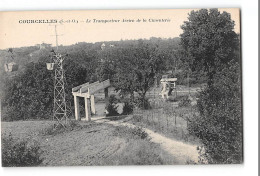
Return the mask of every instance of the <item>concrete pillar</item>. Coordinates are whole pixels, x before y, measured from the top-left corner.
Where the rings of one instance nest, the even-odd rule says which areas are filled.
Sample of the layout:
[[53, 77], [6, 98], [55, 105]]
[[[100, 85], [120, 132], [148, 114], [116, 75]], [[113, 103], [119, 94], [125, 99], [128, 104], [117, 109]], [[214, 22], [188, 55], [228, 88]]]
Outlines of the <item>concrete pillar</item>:
[[88, 121], [91, 121], [91, 116], [90, 103], [90, 99], [85, 97], [84, 96], [85, 104], [85, 116]]
[[163, 99], [165, 99], [166, 89], [166, 83], [164, 82], [162, 83], [162, 87], [161, 94]]
[[108, 98], [108, 88], [105, 88], [104, 90], [105, 98]]
[[91, 95], [91, 112], [92, 114], [96, 114], [95, 104], [95, 100], [94, 95]]
[[79, 101], [79, 97], [75, 96], [74, 95], [74, 100], [75, 114], [75, 120], [81, 120], [80, 117], [80, 110]]

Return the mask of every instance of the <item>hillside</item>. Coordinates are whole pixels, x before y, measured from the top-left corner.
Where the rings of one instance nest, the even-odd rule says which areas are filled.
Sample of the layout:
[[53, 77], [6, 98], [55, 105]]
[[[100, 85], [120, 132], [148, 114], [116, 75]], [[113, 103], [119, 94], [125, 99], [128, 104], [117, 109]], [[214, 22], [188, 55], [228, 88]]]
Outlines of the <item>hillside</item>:
[[[117, 89], [121, 89], [125, 84], [124, 80], [127, 76], [119, 71], [124, 69], [126, 63], [122, 62], [122, 58], [126, 57], [141, 70], [142, 64], [149, 69], [149, 65], [139, 59], [145, 58], [150, 51], [153, 58], [161, 60], [154, 66], [158, 65], [158, 78], [163, 72], [159, 70], [172, 70], [172, 63], [176, 58], [176, 50], [178, 49], [180, 40], [179, 38], [169, 39], [152, 38], [148, 40], [134, 40], [88, 43], [83, 42], [68, 46], [59, 46], [59, 52], [63, 54], [67, 54], [66, 58], [64, 62], [64, 66], [66, 77], [66, 91], [68, 100], [73, 104], [73, 99], [71, 93], [71, 88], [87, 82], [94, 82], [101, 79], [105, 79], [108, 75], [112, 83], [121, 79], [121, 84], [112, 84]], [[46, 70], [46, 63], [52, 62], [50, 57], [51, 53], [51, 48], [45, 48], [41, 49], [35, 46], [29, 47], [13, 48], [13, 59], [11, 59], [11, 54], [4, 50], [0, 50], [0, 67], [4, 68], [4, 64], [13, 61], [20, 65], [18, 71], [14, 72], [6, 72], [0, 68], [0, 96], [2, 104], [2, 120], [35, 119], [47, 119], [51, 117], [53, 96], [53, 72]], [[134, 59], [140, 60], [140, 64], [130, 60]], [[129, 69], [134, 69], [129, 64]], [[139, 47], [140, 44], [146, 47]]]
[[75, 124], [74, 129], [72, 130], [55, 133], [50, 132], [52, 128], [52, 121], [26, 121], [20, 122], [2, 122], [2, 139], [6, 137], [11, 131], [16, 142], [21, 141], [26, 139], [30, 142], [37, 141], [42, 151], [40, 158], [43, 160], [40, 166], [69, 166], [112, 165], [154, 165], [165, 164], [169, 165], [176, 164], [181, 164], [181, 160], [179, 160], [162, 149], [161, 149], [159, 145], [152, 142], [147, 138], [142, 138], [139, 134], [137, 129], [131, 129], [109, 125], [105, 123], [90, 123], [82, 122]]

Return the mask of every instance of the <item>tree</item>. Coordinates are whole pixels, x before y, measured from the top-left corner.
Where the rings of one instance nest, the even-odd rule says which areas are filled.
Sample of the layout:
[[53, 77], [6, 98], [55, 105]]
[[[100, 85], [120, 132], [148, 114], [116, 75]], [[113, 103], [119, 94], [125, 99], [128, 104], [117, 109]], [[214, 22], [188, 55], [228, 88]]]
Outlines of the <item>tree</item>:
[[51, 78], [51, 73], [47, 71], [45, 63], [30, 63], [26, 64], [25, 70], [15, 77], [11, 79], [6, 78], [4, 82], [3, 81], [2, 98], [1, 96], [3, 111], [3, 120], [21, 120], [32, 119], [47, 118], [51, 115], [53, 102], [53, 94], [49, 93], [53, 91], [53, 81]]
[[208, 77], [208, 83], [210, 83], [217, 68], [223, 63], [227, 63], [234, 59], [238, 61], [235, 53], [239, 48], [239, 42], [238, 35], [233, 31], [234, 27], [234, 22], [231, 18], [229, 13], [225, 12], [221, 13], [216, 9], [202, 9], [198, 11], [191, 11], [188, 18], [181, 27], [183, 29], [183, 33], [181, 35], [181, 45], [185, 52], [185, 59], [190, 67], [192, 71], [198, 70], [202, 70], [206, 72]]
[[103, 58], [103, 63], [102, 76], [104, 73], [109, 74], [109, 78], [110, 78], [113, 85], [117, 90], [124, 94], [130, 94], [133, 99], [134, 92], [137, 92], [143, 101], [145, 100], [145, 96], [147, 92], [154, 84], [155, 75], [159, 73], [164, 67], [163, 59], [163, 55], [158, 54], [157, 49], [158, 51], [158, 46], [155, 44], [148, 43], [142, 40], [138, 40], [138, 42], [133, 44], [123, 45], [119, 47], [110, 49], [110, 48], [106, 51], [104, 51]]
[[225, 12], [221, 13], [216, 9], [204, 9], [197, 11], [192, 11], [189, 15], [189, 21], [186, 21], [182, 27], [183, 33], [181, 36], [181, 44], [185, 53], [185, 58], [190, 68], [194, 71], [203, 70], [207, 75], [208, 79], [206, 88], [200, 92], [197, 107], [200, 115], [194, 115], [189, 124], [188, 129], [190, 133], [196, 136], [202, 141], [204, 151], [202, 156], [206, 158], [208, 163], [240, 163], [242, 160], [242, 125], [241, 102], [241, 87], [239, 49], [239, 44], [238, 35], [233, 31], [234, 27], [234, 23], [231, 19], [229, 14]]
[[199, 115], [196, 115], [192, 118], [188, 128], [190, 133], [195, 135], [201, 140], [204, 145], [203, 147], [205, 151], [201, 157], [206, 159], [208, 163], [216, 163], [220, 164], [229, 163], [241, 163], [242, 159], [243, 137], [242, 115], [241, 94], [241, 88], [240, 75], [239, 71], [240, 65], [234, 62], [230, 62], [228, 66], [223, 65], [224, 69], [220, 72], [217, 72], [214, 76], [214, 85], [210, 86], [205, 89], [200, 93], [198, 103], [198, 107]]
[[[40, 50], [33, 53], [33, 57], [31, 59], [35, 62], [30, 62], [25, 64], [23, 69], [15, 76], [10, 78], [6, 73], [2, 78], [1, 91], [1, 100], [3, 113], [2, 116], [4, 120], [16, 120], [37, 119], [44, 118], [46, 119], [52, 117], [53, 108], [53, 104], [54, 96], [53, 98], [54, 82], [54, 72], [46, 69], [46, 63], [51, 61], [49, 57], [50, 52], [46, 50]], [[90, 56], [85, 52], [81, 50], [81, 52], [71, 52], [69, 56], [65, 58], [64, 65], [66, 79], [65, 90], [66, 96], [66, 100], [72, 103], [73, 101], [73, 97], [71, 93], [72, 88], [79, 85], [90, 81], [90, 80], [94, 74], [96, 64]]]

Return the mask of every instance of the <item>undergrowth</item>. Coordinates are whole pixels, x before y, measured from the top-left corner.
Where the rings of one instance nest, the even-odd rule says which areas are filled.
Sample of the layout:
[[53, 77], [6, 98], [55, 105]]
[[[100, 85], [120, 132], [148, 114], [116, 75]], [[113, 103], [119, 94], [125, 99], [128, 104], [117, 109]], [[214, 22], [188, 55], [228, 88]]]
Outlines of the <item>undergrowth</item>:
[[42, 163], [43, 159], [41, 157], [42, 151], [38, 142], [33, 140], [31, 140], [28, 138], [21, 140], [15, 140], [12, 135], [11, 132], [9, 135], [3, 134], [2, 137], [2, 166], [5, 167], [21, 167], [36, 166]]
[[112, 157], [106, 160], [105, 163], [107, 165], [153, 165], [178, 164], [178, 163], [174, 157], [170, 155], [166, 152], [161, 149], [159, 144], [152, 143], [149, 136], [148, 135], [142, 128], [138, 127], [133, 128], [123, 127], [116, 127], [114, 131], [113, 135], [118, 137], [123, 138], [127, 141], [127, 145], [120, 151], [122, 152], [117, 153]]
[[52, 125], [40, 131], [40, 134], [44, 136], [50, 135], [55, 136], [55, 135], [63, 133], [68, 132], [75, 130], [79, 130], [85, 128], [90, 128], [94, 126], [98, 125], [98, 124], [90, 122], [84, 123], [84, 122], [82, 123], [78, 121], [70, 121], [68, 124], [63, 126], [59, 124]]

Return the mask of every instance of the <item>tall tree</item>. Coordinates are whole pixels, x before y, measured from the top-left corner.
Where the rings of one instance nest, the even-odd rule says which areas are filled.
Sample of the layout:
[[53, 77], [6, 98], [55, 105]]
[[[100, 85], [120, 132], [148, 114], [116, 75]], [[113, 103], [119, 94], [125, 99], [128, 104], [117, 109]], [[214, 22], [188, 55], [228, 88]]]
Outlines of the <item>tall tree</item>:
[[235, 51], [239, 49], [239, 44], [238, 35], [234, 31], [234, 22], [231, 18], [230, 14], [226, 12], [221, 13], [216, 9], [202, 9], [198, 11], [191, 11], [188, 18], [181, 27], [183, 29], [183, 33], [181, 35], [181, 44], [185, 51], [186, 56], [185, 60], [187, 61], [192, 71], [199, 70], [203, 70], [207, 73], [209, 80], [209, 84], [212, 80], [213, 76], [220, 64], [228, 62], [235, 59], [236, 57]]
[[199, 94], [198, 106], [199, 115], [194, 115], [188, 128], [190, 132], [202, 140], [204, 152], [202, 156], [206, 158], [208, 163], [240, 163], [242, 160], [242, 125], [241, 102], [241, 85], [239, 55], [239, 43], [238, 36], [234, 31], [234, 21], [232, 21], [229, 14], [225, 12], [221, 13], [216, 9], [203, 9], [198, 11], [192, 11], [189, 15], [189, 21], [186, 21], [182, 27], [183, 33], [181, 36], [181, 44], [185, 52], [185, 58], [190, 68], [194, 71], [202, 70], [205, 71], [208, 77], [207, 87]]
[[158, 54], [158, 45], [149, 43], [143, 40], [139, 40], [138, 42], [130, 44], [119, 46], [115, 48], [109, 48], [103, 53], [102, 57], [103, 57], [102, 61], [103, 63], [99, 69], [99, 73], [103, 73], [100, 75], [108, 74], [111, 80], [114, 87], [124, 93], [128, 94], [133, 95], [134, 91], [138, 93], [142, 101], [144, 102], [147, 91], [154, 85], [154, 79], [155, 75], [159, 73], [164, 67], [163, 59], [163, 55]]

